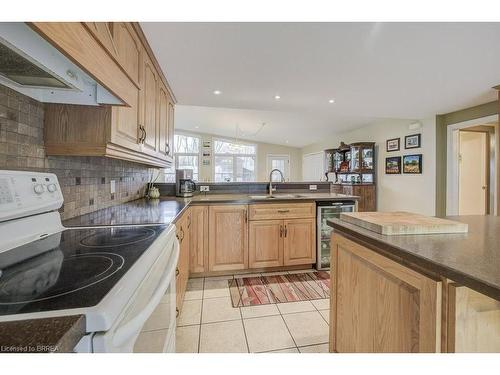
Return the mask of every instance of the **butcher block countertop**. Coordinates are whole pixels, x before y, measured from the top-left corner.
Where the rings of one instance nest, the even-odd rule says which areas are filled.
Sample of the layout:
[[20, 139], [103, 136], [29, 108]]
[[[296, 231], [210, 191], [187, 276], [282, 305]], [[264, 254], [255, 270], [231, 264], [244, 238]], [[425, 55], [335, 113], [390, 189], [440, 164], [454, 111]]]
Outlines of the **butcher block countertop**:
[[389, 235], [429, 234], [454, 233], [467, 233], [468, 229], [467, 223], [460, 222], [441, 218], [433, 217], [407, 212], [355, 212], [351, 213], [343, 213], [339, 216], [341, 220], [360, 226], [380, 234]]
[[327, 222], [336, 232], [373, 249], [402, 263], [409, 262], [441, 276], [448, 278], [454, 281], [500, 301], [500, 216], [457, 216], [444, 218], [468, 225], [468, 233], [437, 234], [384, 235], [338, 219], [332, 219]]

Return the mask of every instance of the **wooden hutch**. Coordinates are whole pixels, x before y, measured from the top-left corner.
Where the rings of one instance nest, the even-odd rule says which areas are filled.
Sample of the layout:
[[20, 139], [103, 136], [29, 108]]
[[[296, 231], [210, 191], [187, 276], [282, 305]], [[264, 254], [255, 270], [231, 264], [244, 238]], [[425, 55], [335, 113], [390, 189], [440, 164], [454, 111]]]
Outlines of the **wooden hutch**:
[[333, 190], [335, 193], [359, 196], [358, 211], [376, 211], [376, 167], [375, 146], [375, 142], [360, 142], [349, 144], [341, 142], [340, 146], [335, 149], [325, 150], [325, 154], [327, 170], [326, 173], [334, 173], [336, 177], [333, 183]]

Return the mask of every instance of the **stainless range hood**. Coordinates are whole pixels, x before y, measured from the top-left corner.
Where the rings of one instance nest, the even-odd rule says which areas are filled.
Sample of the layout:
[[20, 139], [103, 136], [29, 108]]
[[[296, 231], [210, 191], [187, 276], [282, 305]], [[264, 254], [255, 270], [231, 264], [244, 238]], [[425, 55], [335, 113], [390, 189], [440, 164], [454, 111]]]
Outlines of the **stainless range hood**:
[[0, 23], [0, 83], [41, 102], [88, 105], [98, 105], [102, 104], [117, 105], [122, 105], [123, 102], [110, 93], [49, 43], [24, 23]]

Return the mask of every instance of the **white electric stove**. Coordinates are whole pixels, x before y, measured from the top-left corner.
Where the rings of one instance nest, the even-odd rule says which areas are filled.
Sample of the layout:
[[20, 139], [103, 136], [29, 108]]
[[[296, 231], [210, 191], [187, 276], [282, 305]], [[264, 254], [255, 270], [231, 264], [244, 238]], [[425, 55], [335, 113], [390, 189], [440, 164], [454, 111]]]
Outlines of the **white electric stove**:
[[179, 245], [175, 235], [175, 225], [126, 226], [74, 228], [70, 229], [63, 227], [57, 209], [61, 207], [63, 199], [55, 174], [11, 171], [0, 171], [0, 321], [6, 321], [85, 314], [87, 334], [77, 346], [74, 351], [93, 352], [131, 352], [144, 324], [159, 304], [168, 304], [168, 309], [163, 308], [164, 314], [165, 337], [164, 352], [175, 352], [175, 271], [179, 253]]

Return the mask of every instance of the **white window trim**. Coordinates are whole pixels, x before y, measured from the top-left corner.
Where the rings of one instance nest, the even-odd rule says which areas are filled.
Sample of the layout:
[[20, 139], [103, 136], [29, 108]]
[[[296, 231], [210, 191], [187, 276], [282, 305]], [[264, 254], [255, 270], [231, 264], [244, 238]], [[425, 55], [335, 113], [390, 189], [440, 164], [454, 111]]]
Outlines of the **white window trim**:
[[284, 179], [287, 181], [291, 181], [292, 170], [291, 155], [289, 154], [275, 154], [271, 153], [266, 155], [266, 173], [268, 177], [271, 170], [271, 167], [269, 163], [270, 158], [285, 158], [285, 156], [288, 160], [288, 179]]
[[201, 178], [201, 168], [202, 150], [202, 146], [203, 138], [200, 134], [193, 133], [186, 131], [174, 131], [174, 138], [175, 140], [175, 135], [181, 135], [196, 138], [199, 140], [199, 149], [198, 153], [175, 153], [175, 141], [174, 141], [173, 160], [174, 178], [175, 176], [175, 171], [178, 167], [177, 156], [198, 156], [198, 178], [197, 183]]
[[[255, 143], [235, 139], [220, 137], [212, 137], [211, 141], [212, 143], [212, 150], [211, 161], [212, 167], [211, 174], [212, 180], [215, 184], [215, 156], [232, 156], [234, 161], [234, 158], [239, 156], [243, 157], [247, 157], [252, 156], [255, 158], [254, 167], [255, 165], [255, 177], [254, 182], [258, 182], [258, 145]], [[215, 141], [222, 141], [241, 144], [247, 145], [255, 147], [255, 154], [215, 154]], [[233, 165], [233, 175], [234, 173], [234, 163]], [[220, 183], [227, 183], [225, 182], [217, 182]]]

